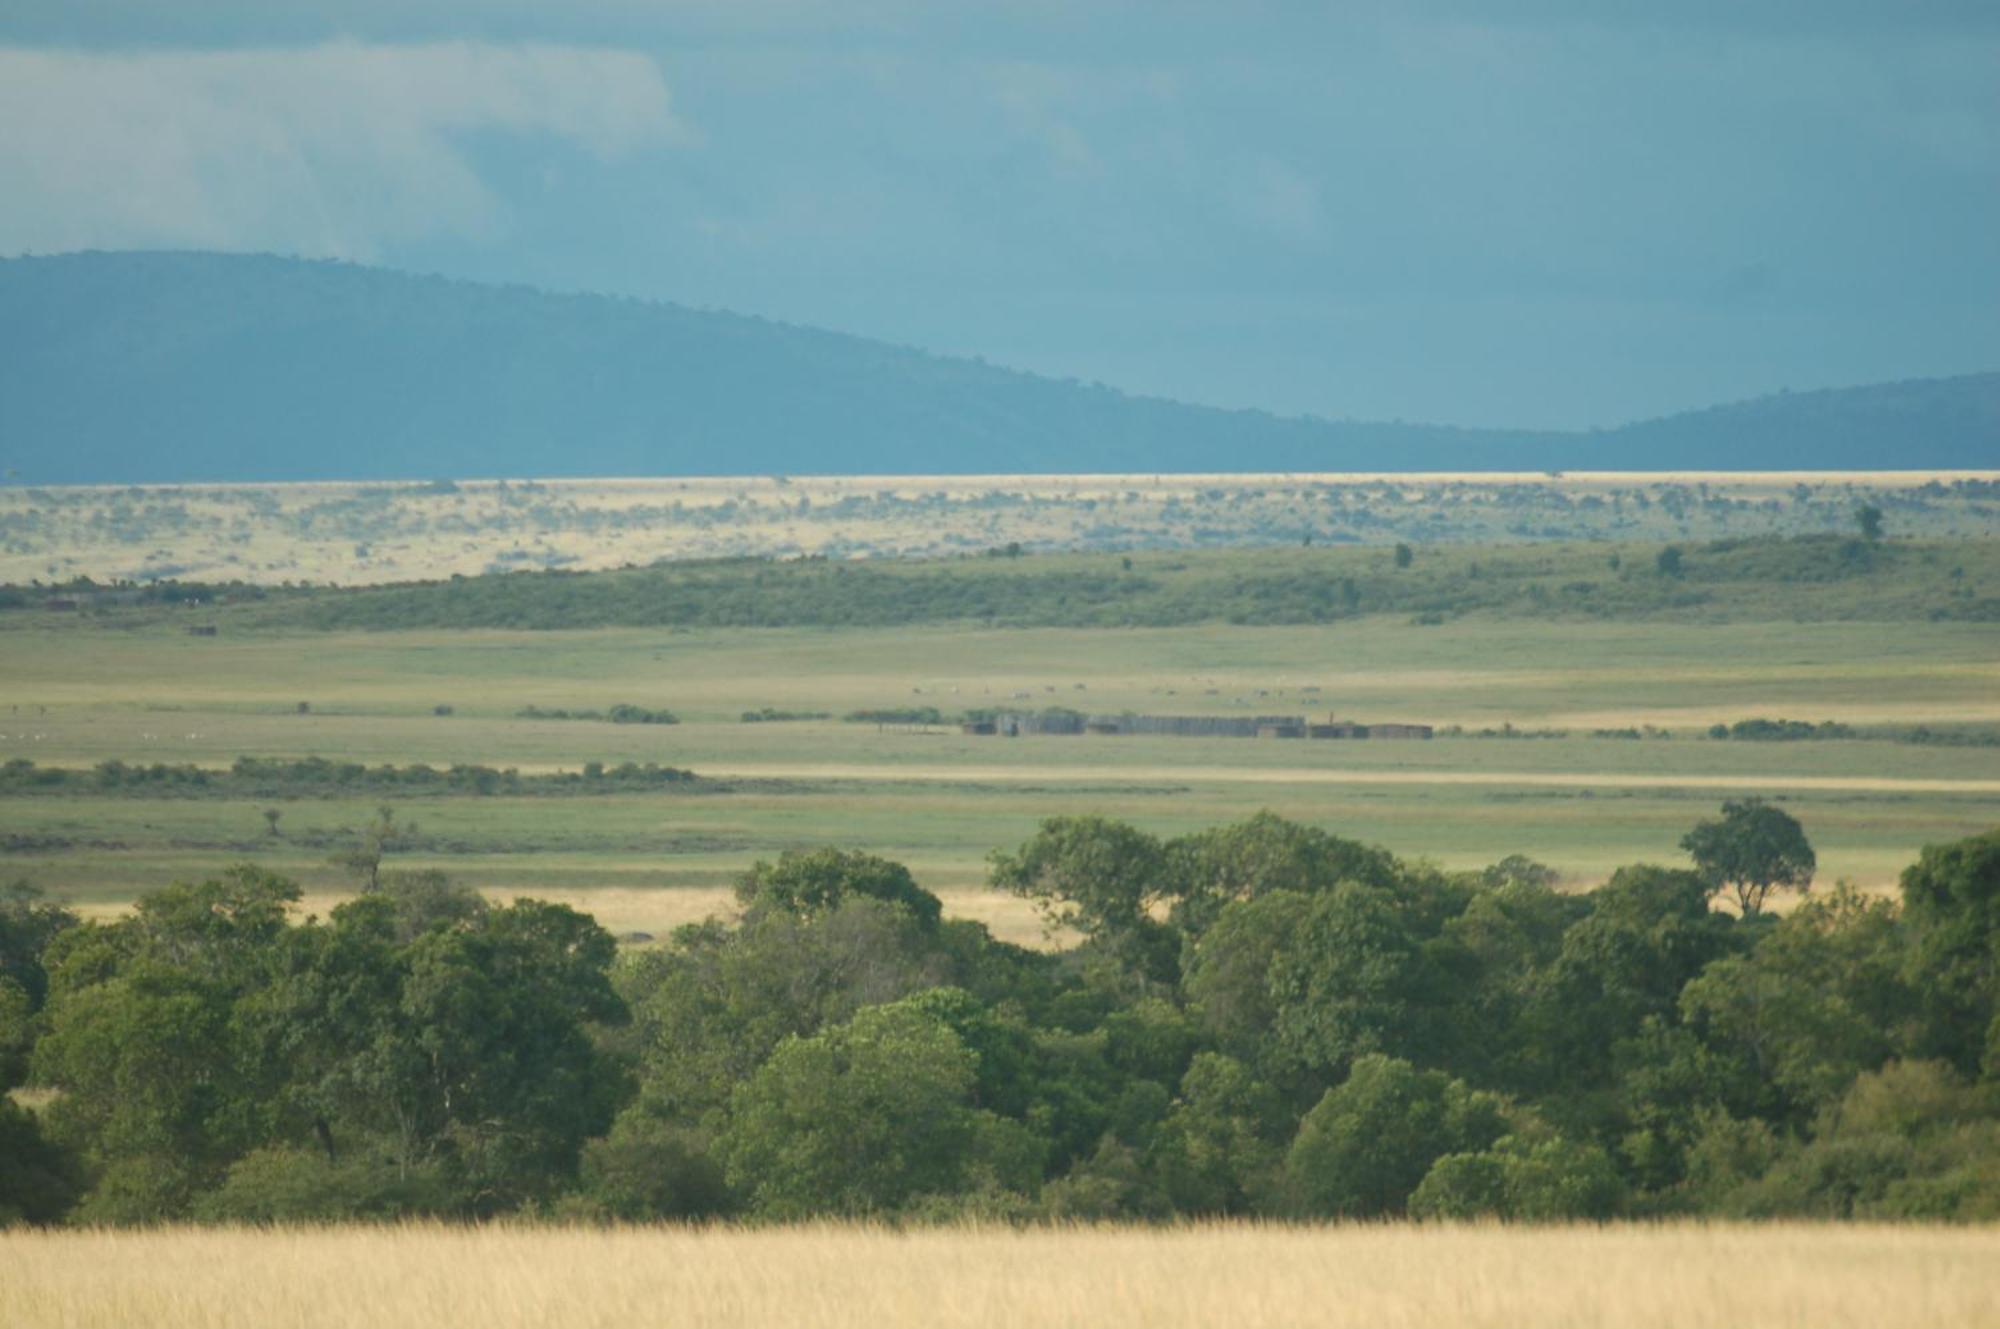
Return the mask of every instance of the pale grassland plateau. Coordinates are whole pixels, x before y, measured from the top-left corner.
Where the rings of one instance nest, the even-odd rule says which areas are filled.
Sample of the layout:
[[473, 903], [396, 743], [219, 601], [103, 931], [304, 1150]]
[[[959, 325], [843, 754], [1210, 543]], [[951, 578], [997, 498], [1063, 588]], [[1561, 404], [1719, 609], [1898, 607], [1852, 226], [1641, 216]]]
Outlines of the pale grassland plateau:
[[1102, 1329], [1202, 1329], [1236, 1325], [1275, 1329], [1514, 1329], [1526, 1325], [1589, 1329], [1975, 1329], [2000, 1324], [2000, 1228], [1670, 1224], [1573, 1227], [1254, 1226], [912, 1230], [832, 1225], [764, 1229], [570, 1228], [528, 1226], [25, 1231], [0, 1232], [0, 1322], [19, 1329], [266, 1329], [342, 1329], [415, 1324], [477, 1325], [484, 1329], [622, 1329], [642, 1325], [831, 1329], [983, 1329], [1026, 1325]]
[[603, 569], [664, 559], [811, 555], [835, 558], [954, 554], [1016, 544], [1032, 549], [1128, 549], [1281, 544], [1514, 542], [1565, 539], [1653, 541], [1849, 531], [1857, 502], [1881, 507], [1893, 534], [1959, 538], [2000, 535], [2000, 505], [1990, 501], [2000, 471], [1972, 472], [1162, 475], [785, 477], [97, 487], [0, 487], [0, 581], [153, 578], [366, 584], [528, 568]]

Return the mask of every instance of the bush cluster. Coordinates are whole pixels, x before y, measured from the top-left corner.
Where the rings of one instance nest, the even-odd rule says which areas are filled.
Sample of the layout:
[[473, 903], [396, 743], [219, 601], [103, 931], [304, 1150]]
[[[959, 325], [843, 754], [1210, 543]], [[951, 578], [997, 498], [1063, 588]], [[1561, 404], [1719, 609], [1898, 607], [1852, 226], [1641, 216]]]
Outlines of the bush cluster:
[[531, 704], [520, 708], [516, 713], [516, 718], [539, 720], [591, 721], [623, 724], [646, 724], [671, 725], [680, 723], [678, 717], [671, 711], [664, 709], [651, 709], [621, 702], [605, 710], [585, 709], [544, 708]]
[[843, 721], [851, 723], [867, 723], [897, 725], [936, 725], [946, 722], [947, 716], [936, 706], [906, 707], [858, 709], [842, 715]]
[[1709, 728], [1709, 738], [1743, 741], [1798, 741], [1854, 738], [1857, 732], [1850, 726], [1831, 720], [1814, 723], [1794, 720], [1754, 717], [1726, 725], [1718, 723]]

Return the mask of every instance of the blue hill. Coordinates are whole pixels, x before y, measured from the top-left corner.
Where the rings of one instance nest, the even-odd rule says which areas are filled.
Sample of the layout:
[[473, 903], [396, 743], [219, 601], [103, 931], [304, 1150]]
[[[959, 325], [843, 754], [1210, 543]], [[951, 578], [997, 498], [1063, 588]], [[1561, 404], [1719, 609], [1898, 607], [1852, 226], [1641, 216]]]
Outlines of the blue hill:
[[451, 281], [347, 264], [260, 256], [147, 252], [0, 259], [0, 464], [25, 483], [103, 483], [520, 476], [719, 474], [1428, 470], [1953, 468], [2000, 466], [2000, 373], [1780, 396], [1585, 435], [1337, 422], [1184, 405], [760, 319], [664, 304]]

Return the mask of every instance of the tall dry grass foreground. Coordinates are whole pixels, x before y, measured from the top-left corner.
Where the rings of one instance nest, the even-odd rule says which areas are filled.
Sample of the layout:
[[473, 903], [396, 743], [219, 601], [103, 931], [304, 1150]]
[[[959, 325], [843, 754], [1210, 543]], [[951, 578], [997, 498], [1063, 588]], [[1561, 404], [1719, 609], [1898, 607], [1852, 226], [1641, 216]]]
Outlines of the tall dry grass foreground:
[[30, 1327], [363, 1326], [784, 1326], [788, 1329], [950, 1329], [957, 1326], [1128, 1326], [1506, 1327], [1796, 1326], [1801, 1329], [2000, 1325], [2000, 1228], [1679, 1225], [1560, 1228], [1220, 1225], [1176, 1228], [970, 1229], [894, 1232], [846, 1225], [747, 1230], [405, 1227], [0, 1233], [0, 1326]]

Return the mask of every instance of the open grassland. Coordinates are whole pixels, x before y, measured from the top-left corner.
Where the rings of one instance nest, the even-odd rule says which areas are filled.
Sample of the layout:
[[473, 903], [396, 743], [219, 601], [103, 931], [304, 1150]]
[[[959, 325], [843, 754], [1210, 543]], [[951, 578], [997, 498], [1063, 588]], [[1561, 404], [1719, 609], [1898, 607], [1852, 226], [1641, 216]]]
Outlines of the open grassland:
[[1681, 473], [766, 477], [417, 483], [0, 488], [0, 581], [170, 577], [365, 584], [524, 568], [603, 569], [667, 559], [813, 555], [842, 557], [957, 553], [1013, 544], [1035, 549], [1123, 549], [1287, 543], [1485, 542], [1564, 539], [1675, 540], [1850, 530], [1855, 503], [1879, 505], [1896, 533], [1965, 538], [2000, 534], [1999, 471], [1935, 473]]
[[[2000, 750], [1853, 739], [1769, 744], [1706, 739], [1705, 727], [1760, 714], [1881, 725], [2000, 719], [2000, 634], [1981, 624], [1907, 624], [1876, 632], [1845, 624], [1549, 625], [1466, 621], [1430, 628], [1366, 619], [1331, 628], [778, 630], [267, 634], [201, 640], [173, 631], [15, 633], [4, 640], [10, 699], [0, 714], [0, 756], [78, 768], [109, 760], [226, 766], [240, 755], [575, 770], [587, 762], [652, 761], [695, 769], [708, 779], [688, 788], [587, 797], [427, 796], [395, 801], [418, 832], [396, 861], [444, 868], [499, 895], [549, 894], [587, 906], [617, 932], [660, 932], [717, 908], [729, 878], [756, 858], [831, 841], [905, 861], [959, 913], [985, 918], [1014, 940], [1038, 935], [1027, 906], [982, 892], [987, 851], [1018, 843], [1048, 814], [1090, 810], [1173, 835], [1267, 809], [1456, 868], [1526, 852], [1587, 885], [1626, 861], [1679, 861], [1678, 837], [1726, 796], [1785, 798], [1820, 850], [1822, 875], [1884, 888], [1920, 846], [2000, 825]], [[346, 884], [330, 856], [354, 840], [382, 800], [368, 793], [289, 799], [105, 795], [0, 800], [1, 868], [89, 904], [115, 905], [165, 881], [253, 857], [327, 894]], [[763, 707], [828, 711], [929, 702], [1227, 714], [1296, 713], [1567, 732], [1564, 738], [1451, 737], [1425, 742], [1299, 742], [1151, 737], [972, 737], [943, 726], [904, 728], [826, 721], [744, 724], [736, 716]], [[686, 720], [671, 726], [519, 719], [522, 706], [604, 708], [622, 701], [671, 708]], [[1648, 725], [1669, 737], [1596, 738], [1591, 729]]]
[[[1202, 620], [1175, 626], [1011, 626], [954, 620], [848, 627], [609, 626], [558, 630], [483, 627], [314, 630], [307, 620], [324, 606], [393, 624], [406, 612], [567, 614], [596, 579], [532, 578], [218, 606], [130, 605], [81, 615], [15, 610], [0, 620], [0, 758], [82, 769], [107, 761], [226, 768], [241, 756], [551, 771], [651, 762], [698, 771], [694, 785], [565, 796], [394, 794], [399, 820], [417, 825], [394, 864], [442, 868], [503, 898], [530, 893], [579, 902], [617, 931], [657, 933], [725, 904], [727, 882], [756, 858], [830, 842], [904, 861], [958, 913], [987, 919], [1013, 940], [1038, 934], [1026, 904], [984, 893], [985, 857], [1056, 813], [1099, 812], [1169, 836], [1269, 810], [1456, 869], [1527, 853], [1585, 887], [1625, 862], [1681, 862], [1678, 839], [1726, 797], [1784, 799], [1820, 851], [1820, 876], [1884, 889], [1920, 847], [2000, 825], [2000, 625], [1933, 617], [2000, 574], [2000, 543], [1975, 541], [1866, 551], [1858, 564], [1824, 541], [1690, 552], [1687, 580], [1716, 598], [1637, 619], [1562, 610], [1562, 580], [1587, 564], [1619, 595], [1655, 595], [1648, 550], [1640, 579], [1612, 575], [1604, 548], [1425, 551], [1415, 567], [1441, 593], [1518, 574], [1504, 609], [1422, 621], [1389, 612], [1260, 625]], [[324, 900], [348, 885], [329, 859], [355, 842], [384, 796], [336, 786], [310, 795], [77, 790], [0, 798], [0, 877], [24, 876], [87, 906], [114, 907], [163, 882], [250, 857], [294, 876]], [[836, 717], [893, 708], [1040, 710], [1412, 721], [1461, 730], [1424, 743], [1106, 736], [977, 738], [950, 724], [876, 726]], [[919, 615], [1019, 583], [1107, 585], [1115, 613], [1120, 558], [1077, 556], [885, 566], [859, 605]], [[1400, 577], [1383, 549], [1139, 556], [1133, 574], [1220, 614], [1259, 586], [1317, 585], [1324, 558], [1374, 560], [1364, 596]], [[704, 591], [669, 581], [661, 604], [770, 605], [799, 565], [730, 565]], [[1781, 743], [1709, 739], [1708, 727], [1758, 717], [1850, 725], [1851, 736]], [[524, 709], [607, 712], [620, 704], [673, 712], [676, 725], [524, 718]], [[1990, 740], [1957, 746], [1895, 740], [1918, 726]], [[906, 581], [938, 592], [912, 610], [895, 591]], [[1825, 581], [1792, 583], [1829, 557], [1844, 560]], [[744, 724], [764, 709], [828, 718]], [[217, 623], [217, 636], [189, 635], [190, 621]]]
[[1513, 1329], [1525, 1325], [1636, 1329], [1725, 1326], [1830, 1329], [1973, 1328], [2000, 1324], [2000, 1229], [1771, 1224], [1546, 1228], [1365, 1226], [886, 1230], [848, 1225], [769, 1229], [446, 1227], [0, 1232], [0, 1322], [23, 1329], [101, 1329], [284, 1325], [318, 1329], [421, 1323], [562, 1329], [650, 1324], [875, 1329], [994, 1326], [1314, 1326], [1323, 1329]]
[[[514, 723], [521, 708], [602, 708], [622, 702], [671, 709], [683, 719], [731, 724], [730, 745], [784, 743], [795, 726], [740, 726], [742, 712], [763, 708], [831, 711], [921, 705], [953, 711], [976, 706], [1235, 715], [1294, 712], [1486, 727], [1704, 726], [1762, 714], [1867, 723], [2000, 719], [2000, 626], [1983, 623], [1645, 623], [1468, 619], [1424, 627], [1381, 616], [1326, 625], [1081, 629], [921, 625], [879, 630], [610, 628], [555, 633], [482, 629], [312, 633], [293, 630], [192, 638], [171, 620], [110, 632], [65, 623], [0, 633], [8, 690], [0, 720], [8, 751], [134, 756], [150, 743], [167, 759], [264, 751], [350, 750], [356, 736], [323, 746], [319, 732], [350, 718], [423, 726], [389, 738], [395, 751], [419, 739], [432, 760], [565, 760], [587, 744], [619, 759], [684, 742], [687, 729]], [[42, 723], [44, 706], [70, 719], [122, 716], [115, 754]]]

